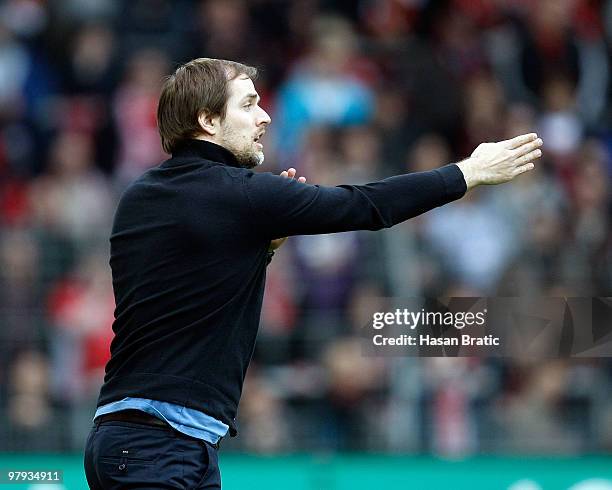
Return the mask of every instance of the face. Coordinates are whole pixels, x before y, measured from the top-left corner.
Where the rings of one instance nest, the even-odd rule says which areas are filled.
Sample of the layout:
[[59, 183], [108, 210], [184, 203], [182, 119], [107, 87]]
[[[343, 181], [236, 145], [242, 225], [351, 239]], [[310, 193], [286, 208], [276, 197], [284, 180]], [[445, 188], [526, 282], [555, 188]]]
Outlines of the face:
[[250, 78], [243, 75], [229, 82], [229, 96], [225, 119], [218, 122], [218, 132], [216, 136], [217, 143], [229, 150], [235, 155], [242, 167], [252, 168], [262, 163], [264, 159], [263, 146], [259, 141], [271, 120], [268, 114], [258, 105], [260, 99]]

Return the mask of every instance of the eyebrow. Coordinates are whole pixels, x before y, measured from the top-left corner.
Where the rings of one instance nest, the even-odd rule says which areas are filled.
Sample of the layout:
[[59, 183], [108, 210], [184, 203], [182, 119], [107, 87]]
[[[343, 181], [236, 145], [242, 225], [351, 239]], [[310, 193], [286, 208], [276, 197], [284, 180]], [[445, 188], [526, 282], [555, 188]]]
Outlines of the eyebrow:
[[254, 93], [250, 93], [252, 94], [247, 94], [247, 95], [243, 97], [242, 101], [244, 101], [248, 99], [256, 99], [259, 103], [260, 98], [258, 94]]

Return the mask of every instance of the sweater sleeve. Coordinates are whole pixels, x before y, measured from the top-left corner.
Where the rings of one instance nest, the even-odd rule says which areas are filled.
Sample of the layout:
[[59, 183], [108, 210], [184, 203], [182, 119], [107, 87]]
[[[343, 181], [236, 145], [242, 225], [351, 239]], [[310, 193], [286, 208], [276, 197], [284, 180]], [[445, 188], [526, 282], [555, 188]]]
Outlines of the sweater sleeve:
[[319, 234], [360, 230], [377, 230], [391, 226], [462, 197], [467, 189], [461, 170], [454, 163], [434, 170], [400, 175], [364, 185], [344, 185], [332, 187], [305, 184], [268, 173], [259, 174], [252, 172], [245, 173], [243, 183], [246, 196], [252, 209], [253, 223], [260, 232], [271, 239], [302, 234]]

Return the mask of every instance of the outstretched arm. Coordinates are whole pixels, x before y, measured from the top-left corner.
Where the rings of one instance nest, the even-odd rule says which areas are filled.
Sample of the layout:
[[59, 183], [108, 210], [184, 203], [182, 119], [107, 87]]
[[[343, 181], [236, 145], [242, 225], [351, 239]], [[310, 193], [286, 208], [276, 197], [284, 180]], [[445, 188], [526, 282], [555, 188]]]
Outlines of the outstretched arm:
[[504, 183], [533, 168], [533, 161], [541, 156], [542, 141], [533, 133], [520, 136], [506, 141], [480, 144], [468, 159], [430, 171], [400, 175], [363, 185], [346, 185], [327, 187], [309, 185], [293, 178], [284, 178], [270, 174], [245, 173], [243, 177], [244, 190], [251, 213], [249, 220], [254, 232], [275, 239], [293, 235], [333, 233], [356, 230], [376, 230], [396, 224], [462, 197], [467, 191], [479, 185]]

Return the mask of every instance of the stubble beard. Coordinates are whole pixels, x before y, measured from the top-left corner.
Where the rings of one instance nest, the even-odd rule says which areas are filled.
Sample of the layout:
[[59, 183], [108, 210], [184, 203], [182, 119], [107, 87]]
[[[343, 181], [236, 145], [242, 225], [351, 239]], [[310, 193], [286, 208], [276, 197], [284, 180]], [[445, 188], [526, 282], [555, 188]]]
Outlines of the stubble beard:
[[251, 147], [239, 147], [232, 141], [236, 141], [235, 134], [232, 130], [226, 127], [224, 132], [225, 136], [221, 144], [234, 155], [240, 167], [250, 169], [262, 164], [264, 160], [264, 156], [263, 152], [256, 151]]
[[258, 166], [262, 164], [264, 160], [264, 153], [252, 150], [248, 150], [244, 149], [240, 150], [235, 150], [231, 149], [232, 152], [236, 158], [240, 166], [244, 168], [251, 169]]

